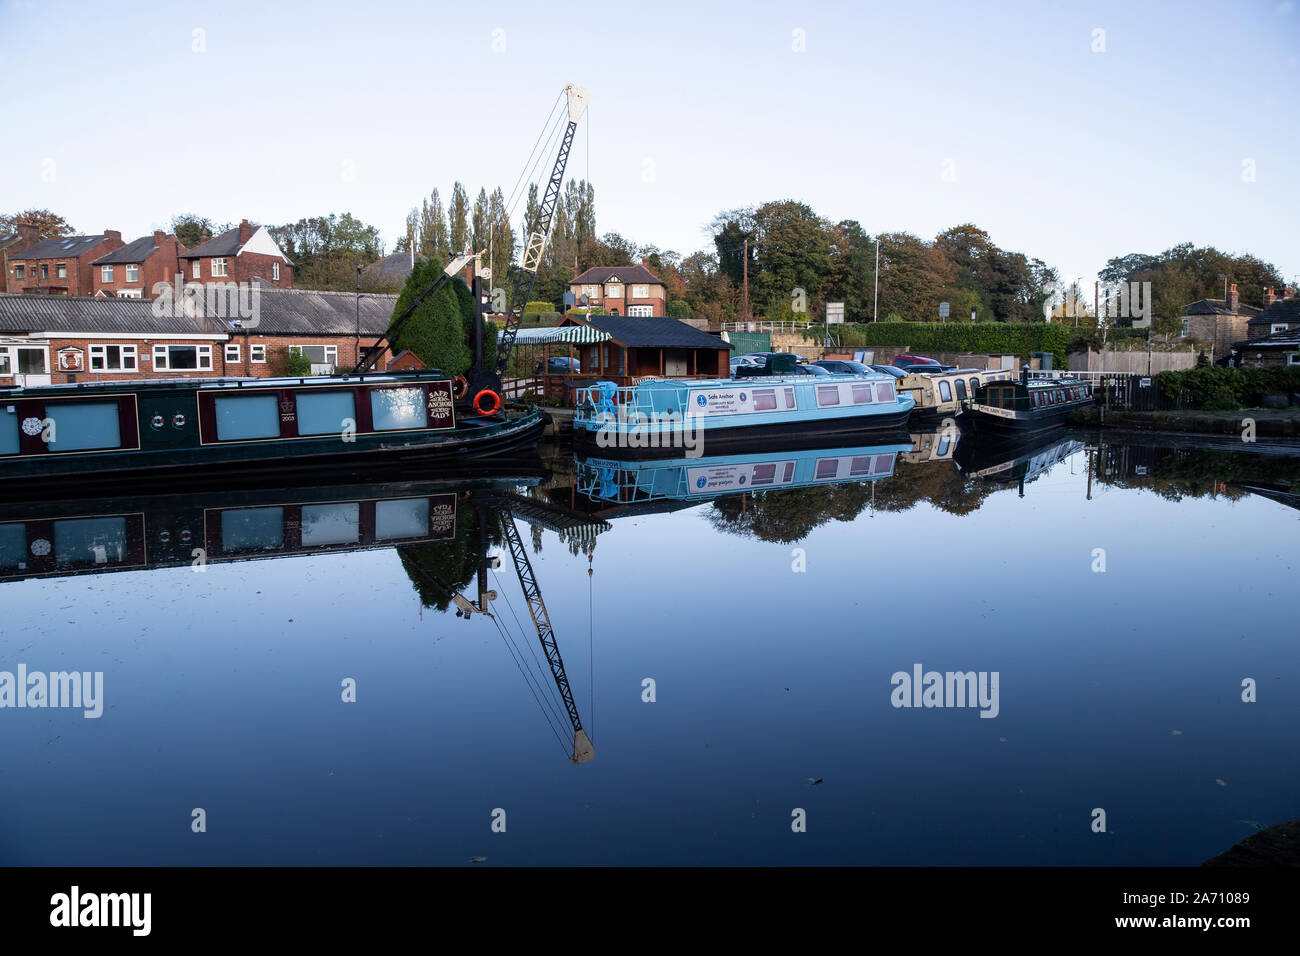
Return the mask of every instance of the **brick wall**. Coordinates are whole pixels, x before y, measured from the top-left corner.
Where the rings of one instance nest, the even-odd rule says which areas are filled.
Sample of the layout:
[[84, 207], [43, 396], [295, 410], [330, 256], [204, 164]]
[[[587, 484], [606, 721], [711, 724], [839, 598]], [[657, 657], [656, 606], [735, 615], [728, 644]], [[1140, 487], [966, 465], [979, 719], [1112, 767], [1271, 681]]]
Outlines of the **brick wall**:
[[113, 263], [113, 279], [108, 282], [103, 282], [101, 265], [92, 267], [93, 294], [102, 291], [107, 295], [114, 295], [123, 290], [141, 290], [141, 298], [154, 298], [153, 289], [158, 282], [171, 282], [174, 276], [184, 265], [179, 258], [186, 248], [173, 236], [166, 236], [159, 232], [155, 236], [155, 251], [140, 264], [139, 275], [137, 281], [127, 281], [127, 263]]
[[[55, 257], [40, 259], [24, 259], [19, 255], [10, 259], [9, 287], [12, 292], [43, 292], [48, 290], [56, 294], [64, 294], [90, 296], [94, 294], [93, 278], [94, 268], [90, 265], [94, 260], [120, 248], [125, 245], [120, 232], [106, 231], [104, 240], [77, 257]], [[26, 274], [23, 279], [16, 279], [13, 268], [20, 263], [25, 266]], [[66, 265], [67, 273], [65, 278], [58, 278], [58, 268], [59, 264]], [[40, 268], [44, 264], [48, 269], [48, 279], [41, 279]]]

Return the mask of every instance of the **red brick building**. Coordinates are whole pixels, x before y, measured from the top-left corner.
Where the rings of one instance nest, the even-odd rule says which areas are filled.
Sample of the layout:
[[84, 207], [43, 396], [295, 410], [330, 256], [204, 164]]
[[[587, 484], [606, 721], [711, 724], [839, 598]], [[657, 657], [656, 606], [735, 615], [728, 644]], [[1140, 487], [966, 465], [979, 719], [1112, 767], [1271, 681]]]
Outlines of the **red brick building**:
[[9, 287], [10, 273], [9, 259], [40, 241], [39, 228], [35, 223], [19, 222], [12, 233], [0, 234], [0, 284], [0, 292], [18, 291]]
[[571, 279], [570, 290], [580, 304], [585, 294], [590, 305], [602, 307], [611, 315], [633, 317], [666, 317], [666, 285], [651, 273], [643, 259], [642, 265], [591, 268]]
[[156, 230], [152, 235], [140, 238], [91, 262], [94, 295], [124, 298], [154, 298], [153, 289], [158, 282], [172, 282], [177, 272], [185, 268], [179, 257], [187, 250], [174, 236]]
[[[62, 384], [69, 381], [121, 381], [135, 379], [190, 377], [270, 377], [282, 373], [285, 352], [297, 351], [309, 357], [315, 374], [352, 369], [358, 361], [358, 344], [368, 346], [387, 330], [396, 302], [396, 295], [339, 293], [259, 287], [253, 315], [243, 319], [209, 316], [203, 311], [203, 299], [172, 302], [162, 299], [0, 294], [0, 384]], [[380, 357], [380, 369], [392, 356], [388, 350]]]
[[120, 232], [108, 230], [101, 236], [69, 236], [40, 240], [8, 258], [7, 288], [10, 292], [89, 296], [94, 294], [92, 261], [125, 245]]
[[266, 285], [284, 288], [292, 288], [294, 266], [283, 253], [266, 227], [252, 224], [246, 218], [236, 227], [180, 255], [184, 268], [185, 280], [190, 283], [245, 283], [258, 278]]

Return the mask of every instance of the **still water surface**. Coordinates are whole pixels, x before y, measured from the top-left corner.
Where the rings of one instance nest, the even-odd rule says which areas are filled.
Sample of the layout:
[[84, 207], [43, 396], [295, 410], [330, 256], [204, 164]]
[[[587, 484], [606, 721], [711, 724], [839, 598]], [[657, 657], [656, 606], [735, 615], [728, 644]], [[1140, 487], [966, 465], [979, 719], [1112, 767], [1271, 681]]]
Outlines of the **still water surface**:
[[[1084, 442], [1057, 436], [1027, 448], [947, 447], [924, 435], [915, 443], [621, 469], [562, 454], [478, 481], [104, 499], [63, 505], [0, 505], [0, 671], [103, 671], [103, 716], [52, 708], [0, 708], [0, 864], [460, 864], [484, 856], [487, 864], [1197, 864], [1262, 827], [1300, 816], [1300, 656], [1295, 627], [1300, 459]], [[533, 628], [500, 524], [513, 520], [544, 598], [580, 720], [596, 749], [590, 762], [570, 763], [573, 732]], [[892, 675], [921, 670], [997, 673], [997, 717], [973, 707], [893, 707]], [[456, 617], [451, 589], [476, 602], [482, 535], [501, 567], [486, 571], [494, 617]], [[206, 833], [191, 831], [194, 808], [206, 811]], [[1242, 702], [1244, 679], [1255, 681], [1257, 703]], [[1094, 808], [1105, 809], [1106, 832], [1093, 832]], [[791, 832], [794, 811], [804, 810], [807, 832]], [[505, 833], [492, 832], [495, 810], [505, 810]], [[189, 555], [205, 547], [201, 573]]]

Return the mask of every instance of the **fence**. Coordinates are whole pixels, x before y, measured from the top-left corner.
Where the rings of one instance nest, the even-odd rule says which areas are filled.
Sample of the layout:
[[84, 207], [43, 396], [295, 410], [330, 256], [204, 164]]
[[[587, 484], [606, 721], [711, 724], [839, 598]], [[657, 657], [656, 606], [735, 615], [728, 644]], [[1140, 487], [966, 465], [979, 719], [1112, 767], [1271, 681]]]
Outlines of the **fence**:
[[1124, 351], [1105, 349], [1098, 351], [1089, 349], [1085, 352], [1071, 352], [1068, 357], [1071, 372], [1109, 372], [1148, 375], [1155, 375], [1162, 371], [1175, 371], [1193, 368], [1196, 361], [1196, 351], [1190, 348], [1183, 351]]
[[1064, 378], [1086, 381], [1092, 385], [1094, 397], [1098, 405], [1108, 408], [1123, 410], [1144, 411], [1156, 410], [1161, 407], [1160, 391], [1155, 375], [1092, 371], [1045, 370], [1028, 372], [1030, 379], [1050, 380]]

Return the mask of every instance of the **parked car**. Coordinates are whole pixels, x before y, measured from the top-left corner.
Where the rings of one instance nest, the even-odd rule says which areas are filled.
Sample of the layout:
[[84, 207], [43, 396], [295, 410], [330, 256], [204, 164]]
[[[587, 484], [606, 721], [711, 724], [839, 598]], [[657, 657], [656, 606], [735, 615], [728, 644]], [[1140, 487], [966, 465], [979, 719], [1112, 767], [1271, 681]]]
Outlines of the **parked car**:
[[817, 364], [798, 363], [796, 367], [799, 373], [817, 376], [828, 376], [832, 374], [831, 372]]
[[885, 365], [873, 364], [868, 367], [872, 370], [891, 375], [895, 378], [900, 378], [907, 374], [906, 370], [890, 365]]
[[[573, 358], [552, 356], [545, 363], [545, 374], [552, 375], [581, 374], [581, 369], [579, 361]], [[543, 362], [539, 360], [536, 367], [536, 374], [543, 374]]]
[[866, 364], [848, 360], [839, 360], [821, 359], [810, 364], [823, 368], [834, 374], [866, 374], [870, 372], [870, 368]]
[[941, 363], [931, 358], [905, 353], [895, 357], [891, 365], [909, 371], [915, 369], [920, 370], [931, 369], [936, 371], [944, 366]]

